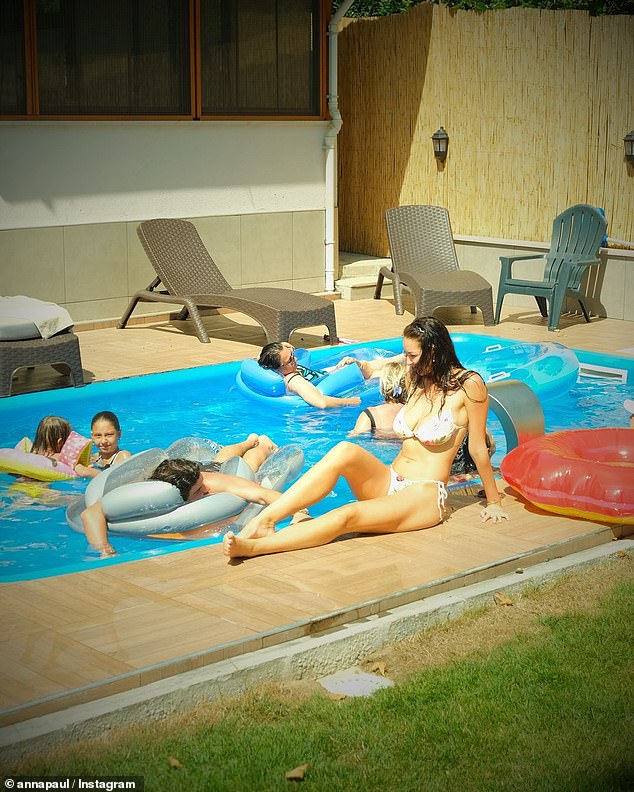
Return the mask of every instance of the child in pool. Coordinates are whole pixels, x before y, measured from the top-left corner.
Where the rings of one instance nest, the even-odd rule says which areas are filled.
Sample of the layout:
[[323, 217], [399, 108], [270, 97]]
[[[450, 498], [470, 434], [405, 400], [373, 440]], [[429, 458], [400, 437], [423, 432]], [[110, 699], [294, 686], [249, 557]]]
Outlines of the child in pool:
[[101, 411], [94, 416], [91, 422], [91, 434], [92, 442], [97, 446], [98, 452], [92, 456], [90, 466], [78, 464], [75, 469], [82, 477], [94, 478], [102, 471], [127, 459], [131, 456], [129, 451], [120, 449], [119, 444], [122, 434], [119, 420], [112, 411]]
[[39, 422], [36, 432], [34, 440], [30, 449], [31, 453], [42, 455], [51, 459], [58, 460], [61, 451], [72, 430], [70, 423], [66, 420], [58, 416], [46, 416]]

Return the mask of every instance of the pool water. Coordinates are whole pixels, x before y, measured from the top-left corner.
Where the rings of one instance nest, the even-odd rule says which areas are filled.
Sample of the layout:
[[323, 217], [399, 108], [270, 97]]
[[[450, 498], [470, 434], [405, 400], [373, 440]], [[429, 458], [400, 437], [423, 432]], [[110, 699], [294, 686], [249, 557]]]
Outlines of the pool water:
[[[116, 412], [123, 428], [122, 447], [134, 453], [150, 447], [165, 448], [177, 439], [188, 436], [203, 437], [222, 443], [237, 442], [251, 432], [266, 433], [278, 444], [298, 443], [305, 453], [307, 466], [312, 464], [351, 430], [360, 407], [317, 411], [300, 405], [282, 409], [250, 400], [239, 393], [234, 383], [241, 362], [237, 362], [95, 384], [80, 389], [67, 389], [16, 396], [0, 401], [0, 447], [12, 447], [22, 436], [32, 436], [41, 417], [47, 414], [63, 415], [80, 434], [89, 435], [90, 420], [96, 412], [107, 409]], [[103, 561], [88, 546], [84, 538], [65, 523], [66, 506], [82, 496], [87, 481], [78, 480], [48, 485], [24, 481], [0, 472], [0, 582], [46, 577], [168, 553], [220, 541], [214, 538], [183, 542], [115, 536], [111, 540], [120, 555]], [[575, 351], [578, 357], [594, 375], [581, 375], [568, 393], [552, 391], [543, 402], [547, 431], [629, 425], [623, 399], [632, 397], [634, 359]], [[518, 343], [487, 336], [459, 334], [454, 336], [459, 357], [466, 367], [478, 369], [486, 346], [512, 345]], [[399, 448], [394, 441], [360, 436], [353, 439], [389, 463]], [[350, 490], [342, 480], [328, 498], [310, 510], [316, 515], [353, 499]], [[345, 347], [346, 354], [367, 345], [394, 353], [401, 352], [401, 337]], [[505, 452], [505, 441], [499, 421], [491, 414], [489, 426], [498, 447], [493, 462], [498, 465]], [[363, 406], [381, 403], [376, 381], [361, 393]], [[316, 363], [327, 360], [333, 352], [326, 348], [312, 351], [311, 360]], [[621, 373], [620, 379], [614, 379], [611, 369]]]

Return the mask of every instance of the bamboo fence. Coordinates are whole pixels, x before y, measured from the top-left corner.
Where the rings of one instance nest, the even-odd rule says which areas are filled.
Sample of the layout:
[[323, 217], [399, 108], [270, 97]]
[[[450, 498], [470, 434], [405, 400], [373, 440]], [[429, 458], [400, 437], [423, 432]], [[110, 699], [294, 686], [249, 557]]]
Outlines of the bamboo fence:
[[[350, 20], [339, 36], [339, 99], [344, 123], [339, 138], [339, 227], [340, 249], [381, 256], [389, 255], [384, 223], [385, 208], [401, 204], [438, 204], [449, 208], [454, 233], [515, 240], [548, 240], [554, 216], [573, 203], [588, 203], [605, 208], [611, 237], [624, 240], [634, 239], [634, 167], [625, 162], [623, 136], [634, 128], [634, 16], [591, 17], [583, 11], [552, 11], [517, 8], [476, 13], [423, 3], [402, 14], [379, 18]], [[449, 135], [449, 154], [443, 166], [435, 161], [430, 136], [442, 124]]]

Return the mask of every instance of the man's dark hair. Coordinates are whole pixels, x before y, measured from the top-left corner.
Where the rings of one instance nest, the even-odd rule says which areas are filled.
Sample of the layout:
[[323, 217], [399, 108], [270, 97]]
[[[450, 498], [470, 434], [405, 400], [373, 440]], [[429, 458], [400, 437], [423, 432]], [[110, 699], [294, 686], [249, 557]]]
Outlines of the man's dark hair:
[[150, 477], [150, 480], [154, 480], [163, 481], [173, 485], [178, 489], [184, 501], [188, 499], [192, 488], [196, 483], [199, 477], [201, 470], [201, 466], [199, 463], [184, 459], [178, 458], [165, 460], [159, 464]]
[[259, 366], [266, 369], [276, 370], [280, 368], [281, 364], [281, 359], [280, 354], [283, 348], [282, 342], [273, 342], [264, 346], [261, 351], [258, 361]]

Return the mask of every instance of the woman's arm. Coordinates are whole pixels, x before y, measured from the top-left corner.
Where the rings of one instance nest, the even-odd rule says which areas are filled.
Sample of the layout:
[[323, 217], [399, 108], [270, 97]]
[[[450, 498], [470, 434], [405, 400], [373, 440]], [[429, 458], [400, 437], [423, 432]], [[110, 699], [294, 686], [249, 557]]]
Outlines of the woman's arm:
[[380, 376], [381, 371], [388, 363], [395, 362], [404, 362], [404, 357], [402, 353], [395, 356], [383, 358], [383, 357], [368, 361], [362, 361], [350, 356], [343, 357], [332, 370], [337, 370], [347, 365], [354, 364], [358, 365], [365, 379], [369, 379]]
[[464, 384], [465, 398], [465, 406], [467, 411], [469, 436], [468, 443], [469, 452], [476, 466], [484, 487], [486, 498], [486, 505], [481, 514], [481, 518], [485, 521], [490, 520], [498, 522], [509, 517], [501, 508], [501, 496], [497, 488], [486, 440], [486, 423], [489, 406], [488, 392], [484, 383], [479, 375], [470, 375]]
[[326, 408], [339, 406], [356, 405], [360, 404], [360, 397], [341, 397], [327, 396], [322, 393], [311, 383], [299, 374], [295, 374], [288, 377], [286, 381], [286, 386], [288, 390], [295, 393], [312, 406], [319, 408]]

